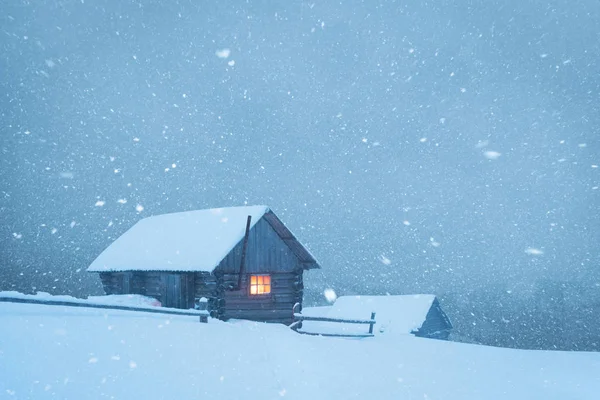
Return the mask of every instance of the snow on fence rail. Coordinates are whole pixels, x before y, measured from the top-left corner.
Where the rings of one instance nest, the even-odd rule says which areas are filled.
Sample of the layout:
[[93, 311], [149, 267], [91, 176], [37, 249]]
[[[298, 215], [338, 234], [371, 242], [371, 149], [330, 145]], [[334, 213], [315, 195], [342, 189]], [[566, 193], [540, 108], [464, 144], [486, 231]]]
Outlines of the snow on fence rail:
[[[373, 337], [373, 328], [376, 321], [375, 319], [376, 313], [372, 311], [370, 319], [348, 319], [312, 316], [307, 316], [295, 311], [301, 305], [297, 302], [293, 308], [293, 323], [288, 326], [297, 333], [316, 336], [345, 337]], [[299, 330], [302, 326], [302, 321], [332, 322], [337, 323], [364, 324], [369, 324], [368, 333], [362, 334], [347, 334], [325, 333], [310, 332]]]
[[20, 297], [0, 296], [0, 302], [22, 303], [46, 305], [92, 308], [142, 312], [176, 315], [193, 316], [200, 317], [200, 322], [207, 322], [207, 318], [209, 315], [208, 311], [202, 310], [184, 310], [160, 308], [152, 308], [138, 307], [119, 305], [93, 303], [89, 303], [82, 301], [57, 300], [28, 298]]

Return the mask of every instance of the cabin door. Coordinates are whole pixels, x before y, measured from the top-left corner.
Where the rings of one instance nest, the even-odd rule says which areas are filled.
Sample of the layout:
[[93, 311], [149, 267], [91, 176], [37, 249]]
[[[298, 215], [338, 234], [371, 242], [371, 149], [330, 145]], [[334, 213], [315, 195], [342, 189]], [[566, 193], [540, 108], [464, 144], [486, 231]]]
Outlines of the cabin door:
[[181, 275], [177, 274], [168, 274], [164, 277], [166, 278], [165, 287], [165, 298], [163, 306], [173, 308], [182, 308], [183, 298], [182, 294], [181, 279]]

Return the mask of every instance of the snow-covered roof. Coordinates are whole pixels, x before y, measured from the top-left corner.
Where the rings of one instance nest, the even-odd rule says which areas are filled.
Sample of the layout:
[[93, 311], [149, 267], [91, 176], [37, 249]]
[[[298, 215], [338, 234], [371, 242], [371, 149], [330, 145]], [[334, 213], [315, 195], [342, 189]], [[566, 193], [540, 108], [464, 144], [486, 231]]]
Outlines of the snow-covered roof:
[[329, 315], [341, 318], [360, 317], [369, 318], [372, 311], [376, 312], [376, 322], [375, 329], [383, 328], [386, 332], [409, 333], [418, 330], [422, 326], [431, 307], [435, 299], [435, 295], [421, 294], [415, 295], [377, 296], [341, 296], [335, 302]]
[[[391, 334], [410, 334], [421, 328], [432, 305], [435, 300], [435, 295], [423, 294], [415, 295], [373, 296], [340, 296], [325, 315], [331, 318], [354, 319], [369, 319], [372, 312], [376, 312], [375, 323], [374, 330]], [[362, 325], [319, 322], [303, 322], [303, 330], [308, 331], [322, 333], [366, 333], [368, 326]], [[303, 314], [313, 315], [312, 310], [304, 310]], [[319, 314], [323, 315], [322, 309]]]
[[251, 229], [269, 210], [268, 206], [247, 206], [241, 207], [218, 208], [160, 215], [150, 217], [140, 220], [99, 255], [88, 268], [88, 272], [127, 271], [137, 270], [150, 271], [204, 271], [211, 272], [230, 251], [243, 239], [248, 215], [252, 216]]

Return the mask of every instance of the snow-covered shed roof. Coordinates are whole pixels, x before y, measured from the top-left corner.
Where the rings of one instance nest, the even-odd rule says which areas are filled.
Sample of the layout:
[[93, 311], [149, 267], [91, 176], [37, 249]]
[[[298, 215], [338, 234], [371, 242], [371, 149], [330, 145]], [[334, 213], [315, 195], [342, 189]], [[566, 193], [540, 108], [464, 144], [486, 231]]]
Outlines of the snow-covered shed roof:
[[[230, 251], [243, 239], [248, 215], [252, 216], [250, 229], [267, 214], [269, 223], [273, 225], [276, 221], [283, 225], [267, 206], [246, 206], [242, 207], [219, 208], [159, 215], [140, 220], [99, 255], [88, 268], [88, 272], [129, 271], [213, 271]], [[313, 263], [318, 268], [314, 259], [299, 243], [295, 250], [289, 241], [298, 242], [289, 230], [283, 226], [283, 230], [289, 235], [282, 237], [302, 262]], [[274, 228], [280, 236], [282, 231]]]
[[[376, 312], [374, 328], [376, 332], [383, 332], [391, 334], [409, 334], [414, 333], [422, 327], [432, 306], [436, 300], [436, 295], [418, 294], [416, 295], [369, 296], [339, 296], [326, 313], [326, 317], [346, 319], [369, 319], [372, 312]], [[303, 322], [303, 330], [321, 333], [366, 333], [367, 328], [362, 325], [315, 322]], [[306, 309], [302, 312], [308, 315], [313, 315], [312, 310]], [[319, 310], [319, 314], [325, 314], [324, 310]]]
[[368, 319], [372, 311], [376, 312], [376, 321], [375, 330], [383, 329], [387, 332], [406, 333], [411, 333], [421, 328], [432, 305], [436, 297], [428, 294], [418, 294], [416, 295], [374, 296], [342, 296], [338, 298], [332, 306], [329, 316], [333, 316], [339, 318], [355, 318], [359, 317]]

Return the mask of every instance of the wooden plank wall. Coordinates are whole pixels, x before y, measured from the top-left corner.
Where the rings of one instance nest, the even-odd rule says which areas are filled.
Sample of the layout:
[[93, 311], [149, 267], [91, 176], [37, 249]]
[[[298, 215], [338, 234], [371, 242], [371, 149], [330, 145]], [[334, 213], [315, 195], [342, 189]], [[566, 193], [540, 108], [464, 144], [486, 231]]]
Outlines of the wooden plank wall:
[[104, 290], [107, 295], [123, 294], [123, 273], [103, 272], [105, 273], [100, 273], [100, 277]]
[[164, 290], [162, 276], [161, 272], [143, 272], [145, 288], [145, 295], [151, 297], [155, 298], [162, 303], [164, 302]]
[[130, 288], [130, 293], [134, 294], [147, 295], [145, 277], [145, 273], [141, 272], [131, 272], [129, 280]]
[[[160, 301], [163, 306], [169, 306], [183, 308], [193, 308], [196, 289], [194, 273], [147, 272], [138, 271], [140, 272], [113, 272], [101, 273], [100, 277], [106, 294], [138, 294], [155, 298]], [[177, 296], [179, 299], [171, 299], [167, 300], [166, 294], [168, 275], [173, 279], [180, 279], [180, 286], [181, 291], [171, 291], [171, 297]], [[213, 288], [217, 285], [213, 276]], [[166, 305], [166, 301], [171, 303]]]
[[415, 336], [432, 338], [446, 340], [448, 339], [452, 326], [448, 318], [441, 308], [437, 299], [435, 299], [430, 309], [422, 326], [415, 335]]
[[[266, 220], [262, 219], [252, 227], [249, 233], [245, 264], [245, 273], [278, 272], [292, 272], [300, 266], [299, 261], [292, 251], [281, 239]], [[243, 243], [243, 239], [235, 247], [222, 261], [215, 270], [224, 273], [238, 273], [240, 267]]]

